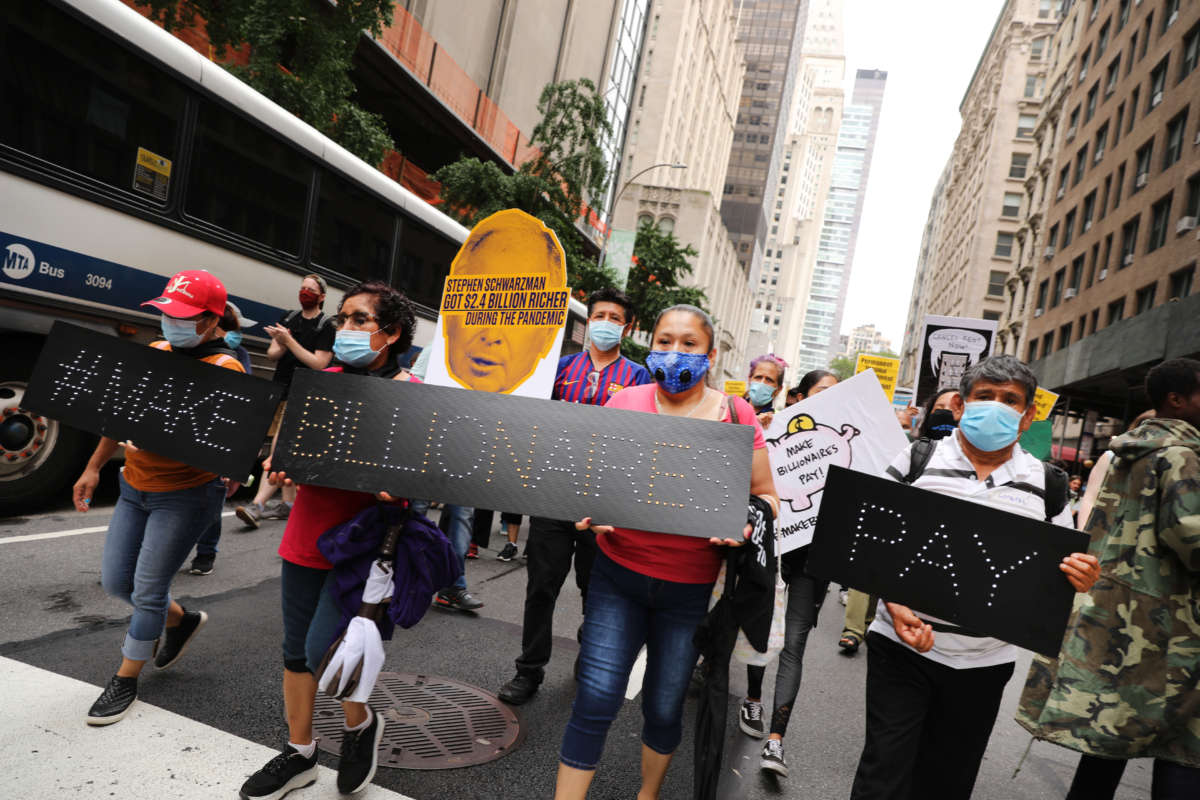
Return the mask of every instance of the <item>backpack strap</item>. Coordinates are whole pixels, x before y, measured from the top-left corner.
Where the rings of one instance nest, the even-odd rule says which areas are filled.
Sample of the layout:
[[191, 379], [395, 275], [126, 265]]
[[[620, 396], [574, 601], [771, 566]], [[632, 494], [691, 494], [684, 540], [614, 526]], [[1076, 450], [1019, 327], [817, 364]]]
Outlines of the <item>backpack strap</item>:
[[731, 398], [727, 396], [726, 401], [730, 416], [730, 422], [734, 424], [739, 424], [739, 420], [735, 402]]
[[1043, 462], [1044, 478], [1044, 499], [1046, 518], [1047, 523], [1061, 513], [1066, 506], [1068, 501], [1067, 497], [1069, 480], [1068, 476], [1062, 469], [1048, 462]]
[[282, 322], [285, 326], [289, 324], [301, 311], [293, 309], [285, 316]]
[[906, 484], [913, 484], [923, 473], [931, 459], [936, 447], [936, 443], [928, 437], [920, 437], [915, 441], [910, 449], [910, 468], [901, 481]]

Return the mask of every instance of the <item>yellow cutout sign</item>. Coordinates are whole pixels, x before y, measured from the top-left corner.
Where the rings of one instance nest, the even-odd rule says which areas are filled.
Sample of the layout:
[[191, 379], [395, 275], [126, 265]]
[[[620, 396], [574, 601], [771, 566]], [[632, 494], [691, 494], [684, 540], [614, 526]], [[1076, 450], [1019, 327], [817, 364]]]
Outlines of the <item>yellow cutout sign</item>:
[[900, 364], [899, 358], [862, 354], [858, 354], [856, 362], [855, 375], [870, 369], [874, 371], [889, 401], [892, 402], [897, 383]]
[[726, 380], [724, 384], [724, 391], [727, 395], [741, 397], [747, 392], [747, 382], [742, 380]]
[[1035, 396], [1034, 401], [1036, 409], [1035, 421], [1047, 420], [1049, 416], [1058, 400], [1060, 395], [1038, 387]]

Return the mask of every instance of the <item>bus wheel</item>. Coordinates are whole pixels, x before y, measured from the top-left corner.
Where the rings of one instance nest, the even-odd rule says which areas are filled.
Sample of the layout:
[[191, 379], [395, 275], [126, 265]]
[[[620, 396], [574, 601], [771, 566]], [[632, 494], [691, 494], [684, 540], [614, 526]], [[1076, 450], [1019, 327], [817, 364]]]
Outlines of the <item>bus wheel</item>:
[[70, 487], [78, 476], [95, 445], [95, 437], [22, 408], [27, 375], [0, 378], [0, 511], [7, 513], [37, 509], [52, 501], [69, 498]]

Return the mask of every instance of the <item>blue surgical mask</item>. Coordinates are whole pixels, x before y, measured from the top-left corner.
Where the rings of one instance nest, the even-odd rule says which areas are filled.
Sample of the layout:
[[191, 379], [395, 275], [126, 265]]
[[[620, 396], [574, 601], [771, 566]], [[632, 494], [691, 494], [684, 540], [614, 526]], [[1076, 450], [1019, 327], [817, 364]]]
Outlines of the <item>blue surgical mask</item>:
[[710, 361], [707, 354], [652, 350], [646, 356], [646, 366], [657, 383], [669, 394], [676, 394], [688, 390], [700, 382], [710, 367]]
[[333, 352], [338, 361], [346, 365], [356, 367], [364, 367], [368, 365], [378, 357], [381, 351], [372, 349], [370, 343], [372, 332], [352, 330], [339, 330], [335, 336]]
[[973, 446], [985, 452], [993, 452], [1002, 450], [1017, 441], [1022, 413], [1008, 405], [997, 401], [974, 401], [966, 403], [964, 412], [959, 422], [959, 430]]
[[196, 332], [196, 320], [182, 320], [163, 315], [161, 319], [161, 326], [164, 337], [173, 349], [188, 349], [196, 347], [204, 341], [204, 335]]
[[232, 349], [237, 349], [241, 344], [243, 340], [243, 334], [239, 331], [231, 331], [225, 334], [224, 339], [226, 345]]
[[772, 401], [774, 393], [773, 388], [764, 383], [755, 381], [750, 383], [747, 393], [750, 404], [755, 408], [758, 408], [766, 405]]
[[618, 346], [622, 339], [623, 327], [613, 322], [602, 320], [593, 320], [588, 323], [588, 336], [600, 351], [606, 352]]

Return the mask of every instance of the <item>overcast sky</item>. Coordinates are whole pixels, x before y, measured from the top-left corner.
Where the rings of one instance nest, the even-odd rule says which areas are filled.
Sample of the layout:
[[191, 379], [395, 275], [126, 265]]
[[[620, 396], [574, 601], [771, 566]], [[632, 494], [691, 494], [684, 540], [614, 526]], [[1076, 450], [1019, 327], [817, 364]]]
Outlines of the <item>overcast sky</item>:
[[845, 38], [848, 103], [856, 69], [882, 69], [889, 72], [843, 320], [843, 333], [860, 324], [875, 323], [899, 350], [903, 335], [913, 278], [932, 191], [953, 146], [961, 124], [958, 107], [1004, 0], [845, 0]]

